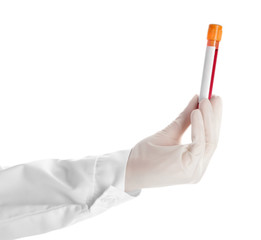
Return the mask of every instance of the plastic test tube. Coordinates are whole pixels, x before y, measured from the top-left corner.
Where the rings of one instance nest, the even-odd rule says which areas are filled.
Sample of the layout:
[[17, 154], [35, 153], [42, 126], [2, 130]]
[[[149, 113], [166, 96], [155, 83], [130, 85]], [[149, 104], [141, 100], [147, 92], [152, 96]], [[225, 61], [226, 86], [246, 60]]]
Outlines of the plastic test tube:
[[208, 98], [209, 100], [211, 99], [214, 80], [214, 77], [217, 59], [219, 44], [221, 40], [222, 32], [222, 26], [220, 25], [214, 24], [210, 24], [209, 26], [207, 38], [208, 41], [207, 44], [203, 73], [200, 92], [199, 101], [199, 102], [204, 98]]

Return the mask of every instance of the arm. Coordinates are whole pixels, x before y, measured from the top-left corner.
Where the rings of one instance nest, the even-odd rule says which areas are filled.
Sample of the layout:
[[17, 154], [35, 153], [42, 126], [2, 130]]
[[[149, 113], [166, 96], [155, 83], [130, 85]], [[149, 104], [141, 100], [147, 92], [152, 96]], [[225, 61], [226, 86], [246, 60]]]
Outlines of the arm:
[[123, 150], [98, 156], [89, 156], [76, 160], [66, 160], [52, 159], [42, 160], [7, 168], [0, 169], [0, 233], [1, 239], [11, 239], [39, 234], [58, 229], [104, 212], [106, 209], [134, 198], [140, 194], [141, 190], [134, 191], [128, 193], [124, 190], [126, 165], [130, 150]]

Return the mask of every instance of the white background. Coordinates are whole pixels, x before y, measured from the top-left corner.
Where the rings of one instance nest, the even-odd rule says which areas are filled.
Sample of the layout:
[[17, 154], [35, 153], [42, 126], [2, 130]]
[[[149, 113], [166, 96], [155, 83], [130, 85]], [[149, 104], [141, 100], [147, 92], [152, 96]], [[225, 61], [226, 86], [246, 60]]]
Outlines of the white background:
[[[261, 198], [260, 109], [261, 23], [259, 1], [211, 1], [207, 0], [173, 1], [67, 1], [0, 1], [0, 165], [9, 166], [47, 158], [75, 158], [96, 154], [103, 154], [133, 147], [137, 142], [163, 128], [175, 119], [194, 95], [199, 93], [205, 53], [208, 24], [215, 23], [223, 25], [223, 37], [220, 45], [213, 93], [222, 97], [224, 106], [219, 145], [201, 182], [195, 185], [183, 185], [143, 190], [140, 196], [131, 201], [113, 208], [100, 215], [66, 228], [30, 238], [35, 240], [56, 239], [173, 239], [185, 240], [246, 239], [261, 239]], [[184, 137], [184, 142], [190, 142], [190, 127]]]

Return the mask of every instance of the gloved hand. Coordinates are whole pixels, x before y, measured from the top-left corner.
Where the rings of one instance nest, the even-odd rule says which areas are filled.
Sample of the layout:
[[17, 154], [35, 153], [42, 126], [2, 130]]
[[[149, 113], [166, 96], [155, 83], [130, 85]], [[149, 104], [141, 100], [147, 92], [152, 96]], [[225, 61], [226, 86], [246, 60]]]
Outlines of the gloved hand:
[[[132, 191], [143, 188], [159, 187], [179, 184], [196, 183], [201, 179], [216, 148], [218, 143], [222, 112], [222, 101], [220, 97], [212, 95], [211, 100], [205, 99], [201, 100], [199, 104], [199, 109], [197, 109], [198, 95], [195, 95], [181, 114], [170, 124], [162, 130], [142, 140], [133, 147], [129, 156], [126, 169], [125, 184], [125, 192]], [[181, 137], [191, 123], [191, 135], [192, 143], [188, 144], [181, 144]]]

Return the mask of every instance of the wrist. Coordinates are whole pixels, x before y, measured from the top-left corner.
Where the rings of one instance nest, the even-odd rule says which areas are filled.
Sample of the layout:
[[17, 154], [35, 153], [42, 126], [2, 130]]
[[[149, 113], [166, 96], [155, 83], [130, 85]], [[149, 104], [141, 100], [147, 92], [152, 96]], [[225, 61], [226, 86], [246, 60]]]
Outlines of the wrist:
[[125, 177], [125, 192], [130, 192], [135, 191], [139, 189], [141, 189], [136, 185], [135, 187], [135, 180], [134, 173], [135, 173], [131, 159], [131, 152], [127, 161]]

